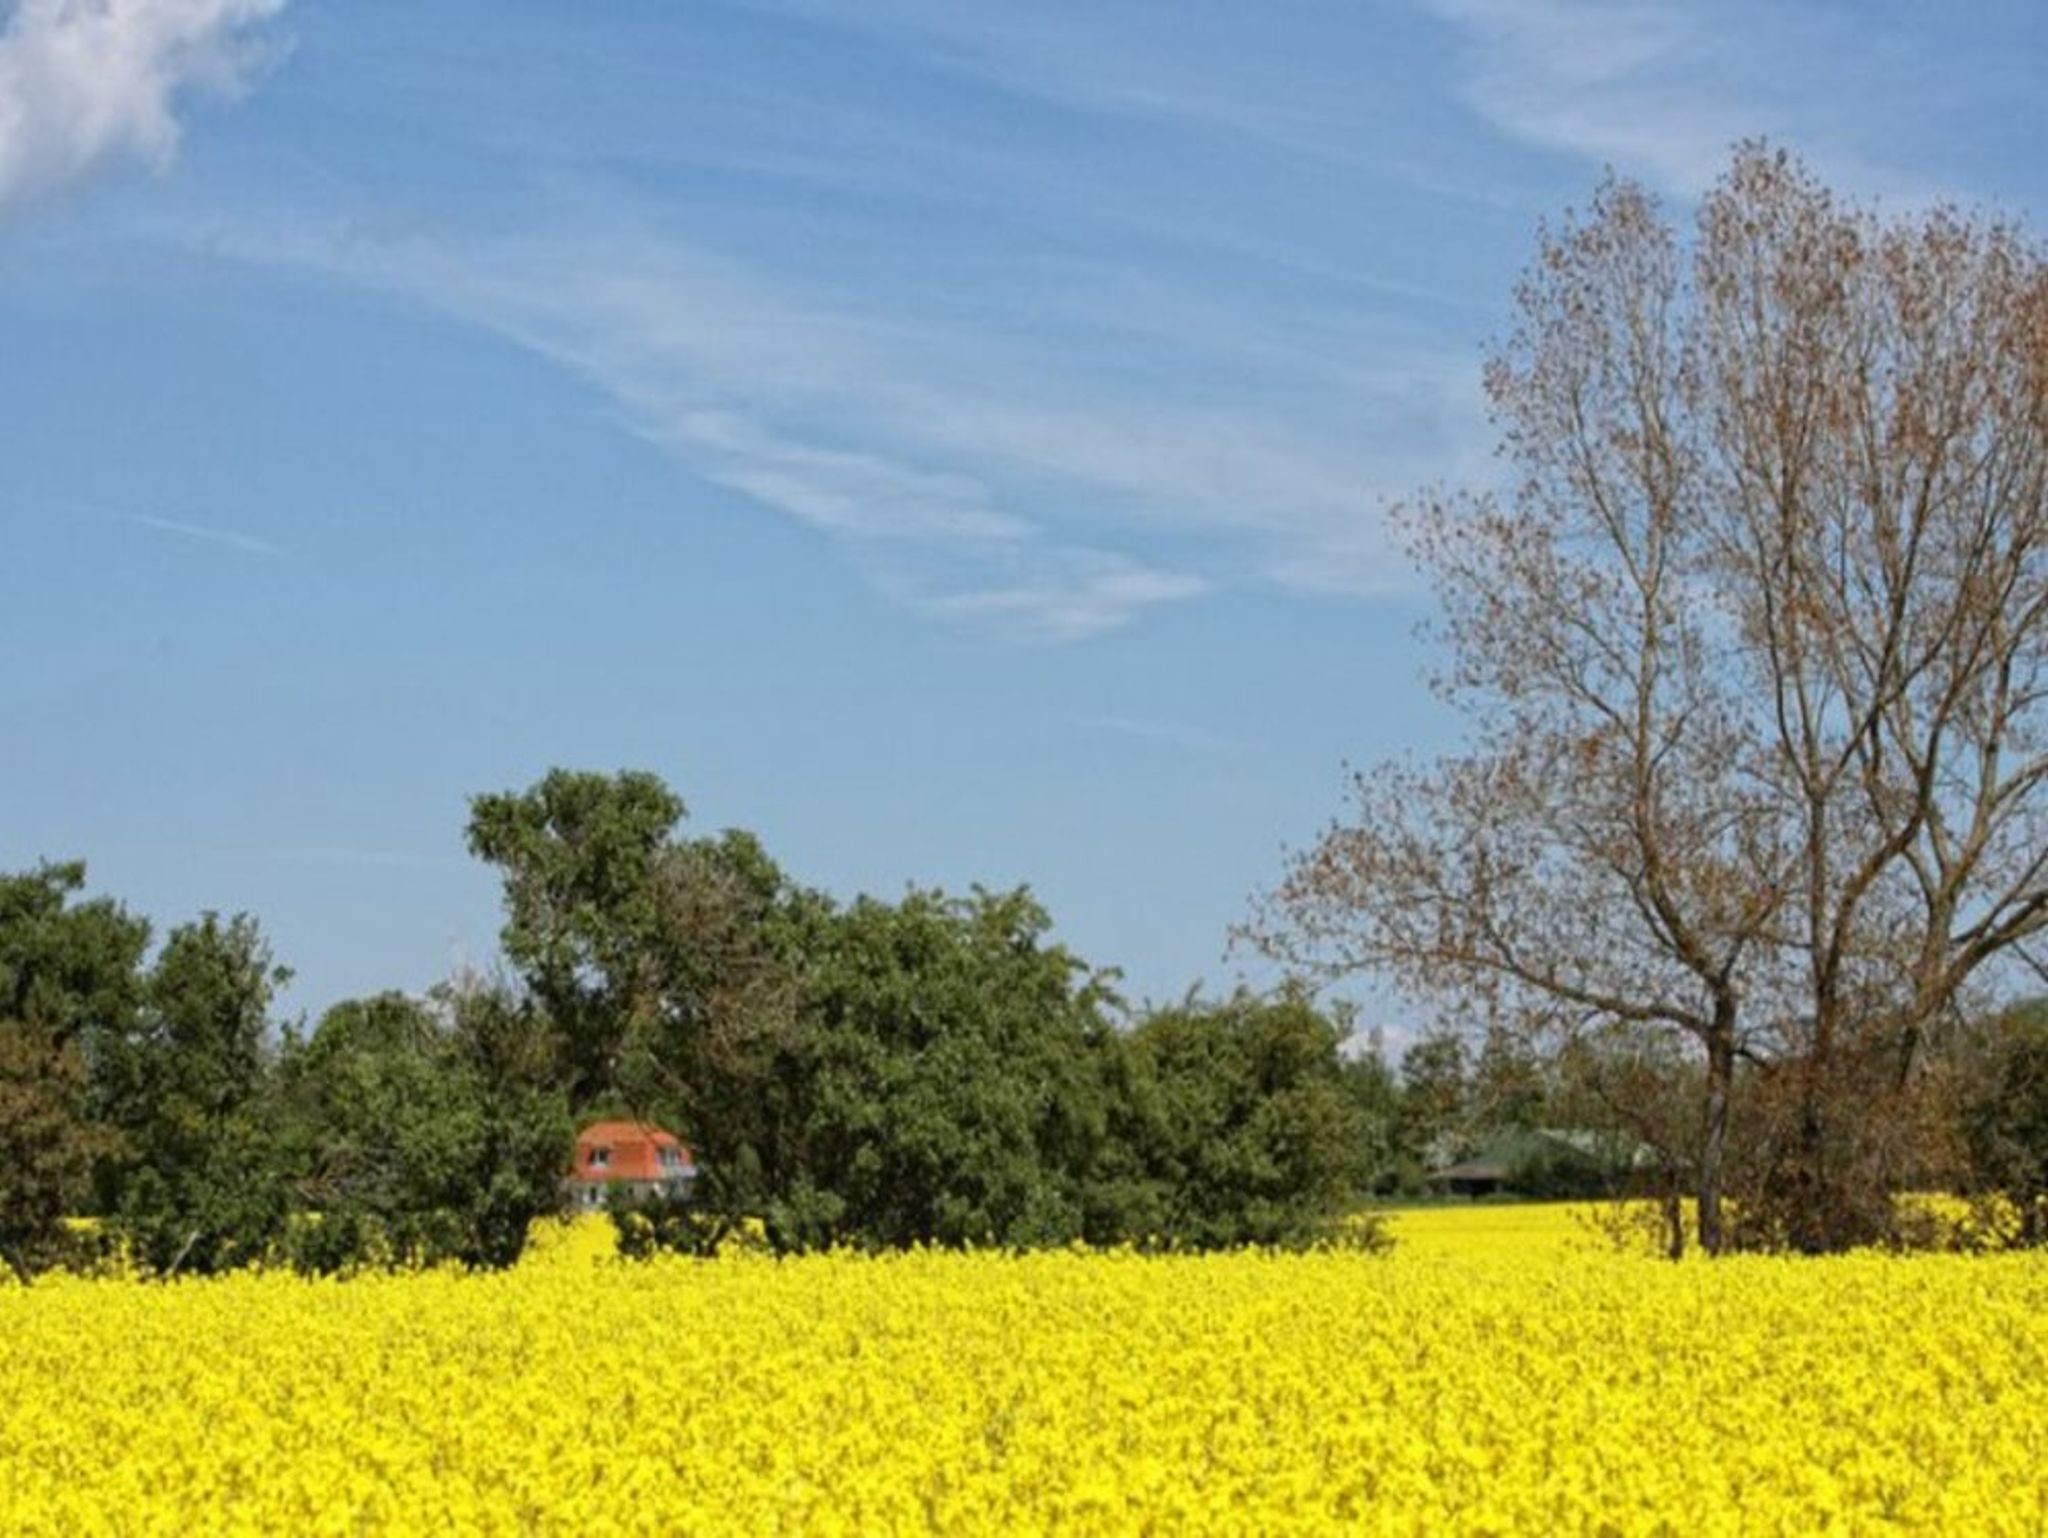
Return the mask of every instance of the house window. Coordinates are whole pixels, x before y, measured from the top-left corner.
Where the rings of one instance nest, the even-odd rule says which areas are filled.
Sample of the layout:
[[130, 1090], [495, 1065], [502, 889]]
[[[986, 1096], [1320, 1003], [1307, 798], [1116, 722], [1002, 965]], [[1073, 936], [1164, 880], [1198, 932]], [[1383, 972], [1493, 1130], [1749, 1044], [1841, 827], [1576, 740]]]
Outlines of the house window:
[[611, 1150], [607, 1147], [595, 1147], [589, 1150], [588, 1162], [591, 1167], [600, 1168], [609, 1167]]
[[681, 1157], [677, 1150], [669, 1148], [660, 1149], [659, 1162], [665, 1168], [672, 1169], [679, 1168], [681, 1164]]

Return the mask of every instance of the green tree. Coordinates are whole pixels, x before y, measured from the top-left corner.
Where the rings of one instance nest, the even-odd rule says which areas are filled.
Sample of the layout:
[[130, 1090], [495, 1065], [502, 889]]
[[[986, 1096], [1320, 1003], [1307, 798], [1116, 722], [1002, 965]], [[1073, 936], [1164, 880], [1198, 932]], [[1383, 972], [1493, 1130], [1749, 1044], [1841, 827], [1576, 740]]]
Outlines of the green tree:
[[802, 977], [826, 944], [833, 906], [791, 882], [751, 835], [737, 831], [694, 841], [677, 837], [684, 802], [654, 776], [642, 773], [600, 774], [554, 770], [527, 791], [480, 796], [471, 804], [470, 847], [499, 868], [505, 884], [504, 948], [553, 1031], [561, 1080], [577, 1116], [613, 1111], [674, 1125], [695, 1147], [705, 1172], [697, 1200], [731, 1220], [804, 1199], [817, 1188], [800, 1173], [805, 1148]]
[[[1027, 892], [912, 892], [894, 904], [863, 898], [843, 908], [789, 880], [749, 834], [681, 839], [682, 800], [651, 774], [552, 771], [528, 790], [476, 797], [468, 830], [471, 850], [498, 867], [505, 883], [504, 953], [526, 983], [526, 1000], [499, 999], [496, 1010], [519, 1010], [520, 1081], [532, 1094], [551, 1083], [577, 1117], [612, 1111], [670, 1123], [696, 1148], [703, 1173], [686, 1211], [645, 1227], [682, 1244], [711, 1241], [741, 1217], [762, 1217], [777, 1245], [1039, 1244], [1173, 1231], [1190, 1244], [1298, 1238], [1357, 1189], [1373, 1161], [1360, 1099], [1347, 1088], [1335, 1046], [1344, 1033], [1298, 999], [1280, 1006], [1218, 1005], [1237, 1053], [1200, 1066], [1116, 1035], [1108, 979], [1047, 938], [1049, 917]], [[1162, 1175], [1153, 1113], [1119, 1105], [1118, 1095], [1153, 1096], [1162, 1115], [1205, 1093], [1219, 1105], [1221, 1144], [1242, 1167], [1212, 1191]], [[1254, 1075], [1252, 1082], [1197, 1088], [1201, 1066]], [[1144, 1136], [1122, 1144], [1111, 1132], [1112, 1109]], [[1203, 1152], [1202, 1182], [1228, 1173]]]
[[1469, 1089], [1471, 1119], [1476, 1126], [1488, 1132], [1529, 1129], [1541, 1125], [1550, 1104], [1544, 1062], [1526, 1039], [1495, 1023], [1482, 1034], [1479, 1051], [1473, 1061]]
[[1342, 1059], [1342, 1080], [1358, 1113], [1362, 1130], [1361, 1157], [1369, 1187], [1375, 1194], [1388, 1195], [1419, 1179], [1419, 1166], [1405, 1156], [1402, 1141], [1402, 1094], [1399, 1080], [1385, 1058], [1376, 1032], [1369, 1050]]
[[569, 1093], [562, 1082], [555, 1057], [557, 1034], [535, 1001], [502, 986], [469, 982], [445, 990], [455, 1064], [474, 1095], [475, 1134], [465, 1144], [470, 1163], [457, 1176], [464, 1203], [455, 1258], [471, 1266], [502, 1268], [515, 1264], [524, 1250], [534, 1219], [562, 1212], [575, 1125]]
[[142, 1003], [127, 1031], [109, 1037], [97, 1068], [111, 1120], [124, 1137], [123, 1158], [111, 1169], [110, 1218], [136, 1260], [159, 1273], [222, 1270], [258, 1257], [280, 1232], [287, 1204], [276, 1163], [276, 1140], [265, 1094], [270, 1055], [270, 1005], [290, 972], [276, 964], [257, 924], [245, 914], [226, 920], [211, 912], [171, 931], [144, 987]]
[[0, 1259], [24, 1278], [58, 1261], [69, 1249], [62, 1220], [87, 1206], [95, 1163], [112, 1148], [112, 1140], [94, 1113], [90, 1068], [95, 1049], [124, 1032], [139, 1000], [138, 968], [148, 940], [148, 925], [108, 899], [74, 900], [85, 881], [85, 867], [77, 863], [45, 864], [22, 874], [0, 876]]
[[1077, 1239], [1084, 1231], [1083, 1184], [1107, 1128], [1098, 1048], [1109, 1034], [1107, 981], [1063, 947], [1045, 943], [1050, 918], [1028, 892], [976, 890], [966, 899], [916, 890], [894, 905], [863, 898], [829, 922], [806, 982], [800, 1064], [805, 1084], [800, 1173], [779, 1195], [773, 1214], [784, 1241], [1037, 1245]]
[[1125, 1222], [1146, 1227], [1119, 1237], [1204, 1249], [1241, 1244], [1302, 1246], [1342, 1236], [1349, 1220], [1353, 1237], [1367, 1241], [1374, 1233], [1352, 1210], [1373, 1176], [1368, 1131], [1356, 1096], [1347, 1085], [1340, 1051], [1345, 1030], [1313, 1006], [1305, 991], [1291, 987], [1268, 999], [1241, 991], [1217, 1003], [1193, 998], [1143, 1019], [1124, 1041], [1112, 1107], [1116, 1149], [1104, 1168], [1128, 1201]]
[[674, 852], [674, 831], [686, 812], [683, 801], [655, 776], [641, 771], [607, 775], [556, 769], [526, 791], [479, 795], [472, 802], [467, 836], [470, 851], [498, 868], [504, 882], [503, 950], [558, 1032], [557, 1049], [572, 1104], [580, 1110], [611, 1096], [645, 1094], [642, 1078], [664, 1006], [660, 961], [666, 945], [665, 871]]
[[1454, 1033], [1439, 1030], [1417, 1039], [1402, 1053], [1400, 1071], [1402, 1088], [1400, 1139], [1404, 1155], [1421, 1172], [1438, 1161], [1460, 1157], [1476, 1146], [1471, 1114], [1472, 1070], [1464, 1041]]
[[1977, 1045], [1979, 1069], [1964, 1105], [1965, 1134], [1977, 1184], [2014, 1200], [2021, 1213], [2021, 1241], [2030, 1244], [2048, 1244], [2048, 999], [2037, 999], [2008, 1007], [1992, 1018]]
[[506, 987], [470, 979], [443, 988], [424, 1001], [393, 992], [338, 1004], [325, 1013], [308, 1038], [287, 1038], [276, 1078], [284, 1158], [299, 1213], [289, 1232], [289, 1258], [303, 1269], [334, 1272], [369, 1264], [453, 1261], [476, 1267], [510, 1266], [522, 1253], [533, 1219], [560, 1211], [573, 1130], [551, 1030], [535, 1003]]
[[106, 1148], [105, 1134], [82, 1113], [88, 1084], [83, 1054], [75, 1042], [60, 1042], [49, 1029], [12, 1020], [0, 1020], [0, 1260], [24, 1282], [65, 1258], [70, 1249], [63, 1220], [78, 1211], [90, 1190], [90, 1166]]
[[283, 1158], [301, 1215], [290, 1233], [293, 1260], [311, 1270], [335, 1270], [371, 1261], [434, 1261], [460, 1252], [481, 1123], [473, 1079], [459, 1065], [446, 1011], [396, 992], [336, 1004], [323, 1015], [308, 1039], [288, 1034], [279, 1065], [277, 1102]]
[[661, 864], [661, 923], [652, 971], [659, 979], [659, 1008], [650, 1038], [649, 1068], [634, 1077], [644, 1092], [625, 1101], [624, 1110], [669, 1113], [690, 1139], [709, 1175], [702, 1192], [730, 1217], [760, 1212], [772, 1195], [791, 1191], [805, 1155], [804, 1127], [809, 1083], [805, 988], [818, 960], [830, 952], [836, 909], [825, 897], [790, 880], [749, 833], [730, 829], [717, 837], [677, 843]]

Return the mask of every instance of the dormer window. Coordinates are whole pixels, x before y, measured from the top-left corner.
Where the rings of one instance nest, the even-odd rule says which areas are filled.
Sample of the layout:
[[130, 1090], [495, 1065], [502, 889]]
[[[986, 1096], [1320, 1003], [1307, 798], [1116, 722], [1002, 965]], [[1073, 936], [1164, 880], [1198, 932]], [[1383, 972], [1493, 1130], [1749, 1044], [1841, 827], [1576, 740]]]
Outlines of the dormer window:
[[611, 1150], [607, 1147], [594, 1147], [589, 1150], [588, 1162], [591, 1167], [598, 1168], [607, 1168], [610, 1163]]

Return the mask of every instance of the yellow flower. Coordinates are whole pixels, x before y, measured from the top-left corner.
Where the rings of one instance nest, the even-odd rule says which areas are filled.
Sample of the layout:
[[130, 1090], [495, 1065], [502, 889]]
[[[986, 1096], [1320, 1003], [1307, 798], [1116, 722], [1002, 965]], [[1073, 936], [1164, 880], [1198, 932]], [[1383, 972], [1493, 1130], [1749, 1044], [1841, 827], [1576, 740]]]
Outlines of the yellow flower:
[[990, 1254], [617, 1261], [604, 1219], [549, 1229], [514, 1273], [473, 1277], [443, 1271], [311, 1281], [276, 1273], [170, 1284], [56, 1278], [0, 1292], [0, 1530], [26, 1534], [537, 1532], [700, 1533], [1573, 1533], [2040, 1532], [2048, 1529], [2048, 1260], [2030, 1255], [1746, 1259], [1678, 1265], [1597, 1245], [1567, 1208], [1470, 1208], [1397, 1215], [1394, 1255]]

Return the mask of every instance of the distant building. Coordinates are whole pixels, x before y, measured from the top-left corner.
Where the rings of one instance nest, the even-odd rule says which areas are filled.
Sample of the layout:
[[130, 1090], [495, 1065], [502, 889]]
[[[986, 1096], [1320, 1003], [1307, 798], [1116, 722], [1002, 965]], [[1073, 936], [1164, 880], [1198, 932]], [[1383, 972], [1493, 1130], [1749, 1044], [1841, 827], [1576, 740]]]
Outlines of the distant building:
[[636, 1199], [687, 1195], [696, 1177], [697, 1168], [690, 1150], [673, 1134], [649, 1124], [623, 1120], [607, 1120], [590, 1124], [578, 1134], [568, 1183], [574, 1206], [585, 1210], [602, 1208], [614, 1190]]
[[1506, 1194], [1554, 1196], [1595, 1194], [1640, 1160], [1641, 1152], [1614, 1145], [1596, 1134], [1578, 1129], [1522, 1129], [1503, 1132], [1465, 1158], [1452, 1160], [1439, 1151], [1432, 1159], [1427, 1178], [1431, 1187], [1441, 1193], [1473, 1197]]

